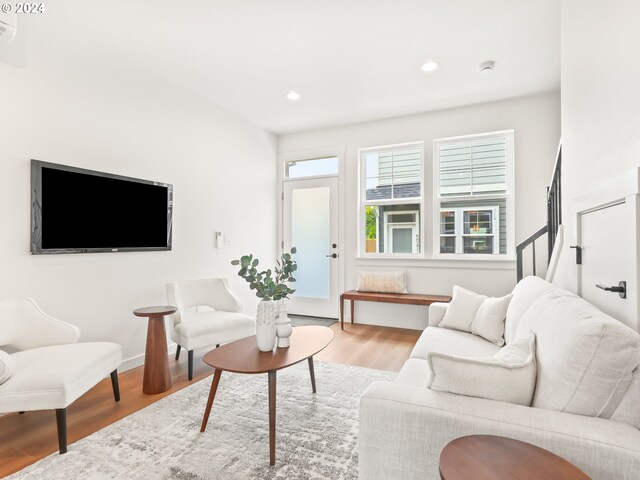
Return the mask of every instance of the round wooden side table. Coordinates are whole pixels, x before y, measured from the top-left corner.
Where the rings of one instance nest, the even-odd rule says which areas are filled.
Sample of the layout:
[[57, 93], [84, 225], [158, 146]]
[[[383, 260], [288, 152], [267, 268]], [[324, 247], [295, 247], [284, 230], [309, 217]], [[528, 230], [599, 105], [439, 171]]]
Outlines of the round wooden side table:
[[441, 480], [500, 480], [504, 479], [515, 480], [591, 480], [588, 476], [574, 465], [560, 457], [546, 450], [528, 443], [505, 437], [488, 435], [471, 435], [456, 439], [447, 444], [441, 452], [439, 466]]
[[136, 309], [132, 313], [138, 317], [147, 317], [148, 321], [143, 382], [143, 393], [148, 394], [156, 394], [164, 392], [170, 389], [172, 385], [169, 371], [168, 360], [167, 341], [164, 320], [165, 315], [169, 315], [176, 312], [178, 308], [171, 306], [153, 306]]

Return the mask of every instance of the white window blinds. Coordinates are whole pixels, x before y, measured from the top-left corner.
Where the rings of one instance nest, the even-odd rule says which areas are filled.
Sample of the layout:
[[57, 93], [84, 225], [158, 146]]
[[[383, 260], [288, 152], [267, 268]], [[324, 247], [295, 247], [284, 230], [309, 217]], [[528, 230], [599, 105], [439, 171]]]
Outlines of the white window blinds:
[[507, 192], [507, 137], [497, 137], [495, 138], [445, 143], [441, 144], [439, 148], [439, 172], [440, 196], [457, 196], [489, 194], [499, 194]]

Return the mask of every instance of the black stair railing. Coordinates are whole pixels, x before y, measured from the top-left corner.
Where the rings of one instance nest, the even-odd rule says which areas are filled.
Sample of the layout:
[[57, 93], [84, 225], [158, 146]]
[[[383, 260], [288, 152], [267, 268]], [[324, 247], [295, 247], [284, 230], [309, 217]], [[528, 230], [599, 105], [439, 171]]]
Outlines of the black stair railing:
[[530, 245], [532, 250], [532, 272], [535, 276], [537, 272], [536, 265], [536, 241], [547, 233], [547, 246], [548, 250], [547, 265], [550, 261], [558, 232], [559, 227], [562, 223], [561, 188], [561, 172], [562, 150], [560, 145], [557, 155], [552, 177], [550, 184], [547, 188], [547, 223], [533, 234], [522, 242], [516, 246], [517, 281], [520, 281], [524, 275], [524, 269], [523, 264], [524, 252]]

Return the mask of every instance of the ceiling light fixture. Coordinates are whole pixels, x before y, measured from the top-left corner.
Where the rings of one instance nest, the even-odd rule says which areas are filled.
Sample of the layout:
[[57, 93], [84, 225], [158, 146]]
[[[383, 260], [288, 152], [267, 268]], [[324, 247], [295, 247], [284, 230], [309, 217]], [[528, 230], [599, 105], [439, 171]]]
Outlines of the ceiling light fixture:
[[429, 60], [422, 64], [420, 68], [423, 72], [432, 72], [438, 69], [440, 67], [439, 66], [438, 62], [431, 60]]
[[495, 62], [493, 61], [485, 61], [480, 64], [479, 67], [480, 72], [485, 73], [489, 73], [493, 71], [495, 66]]
[[286, 98], [291, 101], [298, 101], [301, 97], [301, 95], [296, 91], [292, 90], [286, 94]]

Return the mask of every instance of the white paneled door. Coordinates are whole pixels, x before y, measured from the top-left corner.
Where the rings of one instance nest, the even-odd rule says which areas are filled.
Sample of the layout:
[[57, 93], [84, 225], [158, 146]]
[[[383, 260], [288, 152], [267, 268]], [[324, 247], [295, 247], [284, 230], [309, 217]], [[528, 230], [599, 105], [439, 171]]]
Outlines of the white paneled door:
[[294, 245], [298, 251], [294, 258], [297, 262], [298, 268], [294, 276], [297, 280], [292, 286], [297, 290], [289, 302], [289, 313], [321, 317], [337, 318], [339, 307], [339, 254], [340, 250], [338, 232], [338, 177], [328, 177], [299, 180], [289, 180], [284, 182], [283, 213], [283, 245], [286, 252]]

